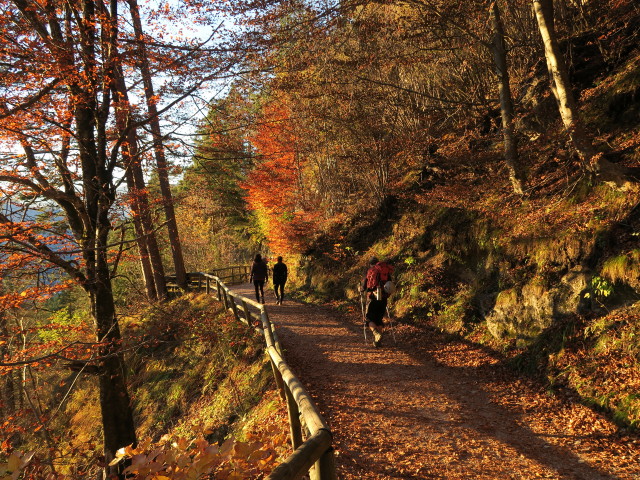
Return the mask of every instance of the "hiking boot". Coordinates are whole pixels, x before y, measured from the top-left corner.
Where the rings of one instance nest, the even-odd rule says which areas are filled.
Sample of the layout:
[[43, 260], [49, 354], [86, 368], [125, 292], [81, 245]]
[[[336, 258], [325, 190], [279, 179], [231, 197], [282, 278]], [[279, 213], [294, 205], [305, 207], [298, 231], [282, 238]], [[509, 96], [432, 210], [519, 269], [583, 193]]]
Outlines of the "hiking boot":
[[373, 332], [374, 340], [373, 342], [374, 346], [374, 347], [378, 347], [381, 345], [382, 335], [380, 332], [376, 331]]

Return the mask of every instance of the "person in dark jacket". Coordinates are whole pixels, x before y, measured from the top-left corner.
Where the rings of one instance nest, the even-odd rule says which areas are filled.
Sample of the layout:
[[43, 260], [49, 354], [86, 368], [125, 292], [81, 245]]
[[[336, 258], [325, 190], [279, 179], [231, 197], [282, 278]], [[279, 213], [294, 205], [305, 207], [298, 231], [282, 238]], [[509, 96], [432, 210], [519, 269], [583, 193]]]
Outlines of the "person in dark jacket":
[[288, 272], [287, 266], [283, 263], [283, 259], [280, 255], [277, 258], [277, 263], [273, 266], [272, 271], [272, 276], [274, 291], [276, 298], [276, 303], [280, 305], [282, 304], [284, 296], [284, 287], [287, 280]]
[[257, 303], [258, 302], [262, 301], [263, 305], [265, 303], [264, 296], [264, 285], [268, 280], [268, 268], [266, 262], [264, 262], [260, 254], [256, 254], [254, 261], [251, 268], [250, 277], [250, 281], [254, 284]]

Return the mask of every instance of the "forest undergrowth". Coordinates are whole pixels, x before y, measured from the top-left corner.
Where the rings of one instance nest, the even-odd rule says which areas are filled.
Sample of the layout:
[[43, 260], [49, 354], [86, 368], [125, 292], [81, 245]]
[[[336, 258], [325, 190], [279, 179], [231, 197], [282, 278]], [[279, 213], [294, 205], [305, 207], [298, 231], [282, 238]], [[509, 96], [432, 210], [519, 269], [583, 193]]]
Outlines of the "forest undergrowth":
[[[132, 309], [122, 323], [127, 338], [125, 348], [128, 352], [129, 380], [134, 393], [133, 402], [138, 428], [138, 444], [121, 449], [115, 461], [126, 464], [127, 479], [190, 479], [210, 475], [223, 479], [242, 479], [257, 478], [277, 465], [287, 452], [288, 431], [284, 405], [273, 384], [271, 370], [265, 359], [261, 337], [223, 310], [220, 303], [205, 294], [189, 294], [167, 303]], [[36, 439], [30, 444], [29, 438], [0, 465], [0, 478], [45, 479], [49, 480], [85, 478], [96, 475], [102, 464], [99, 448], [100, 422], [97, 400], [91, 393], [93, 378], [85, 376], [65, 400], [59, 416], [49, 430], [56, 445], [44, 457]]]

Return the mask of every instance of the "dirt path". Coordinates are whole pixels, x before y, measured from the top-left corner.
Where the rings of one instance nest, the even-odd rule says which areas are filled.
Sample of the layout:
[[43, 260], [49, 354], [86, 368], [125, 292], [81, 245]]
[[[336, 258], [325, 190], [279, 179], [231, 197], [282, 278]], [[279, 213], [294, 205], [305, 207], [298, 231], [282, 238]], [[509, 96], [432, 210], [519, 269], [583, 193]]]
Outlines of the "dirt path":
[[[604, 417], [568, 399], [549, 395], [533, 382], [512, 377], [492, 355], [476, 345], [445, 342], [440, 338], [428, 338], [414, 327], [396, 325], [396, 345], [388, 331], [380, 349], [364, 344], [359, 312], [343, 313], [332, 308], [307, 305], [289, 301], [278, 307], [272, 294], [267, 297], [267, 309], [283, 345], [287, 361], [311, 393], [334, 433], [339, 479], [529, 479], [540, 478], [563, 479], [640, 479], [640, 441], [637, 436], [624, 436]], [[246, 285], [234, 288], [253, 298], [251, 290]]]

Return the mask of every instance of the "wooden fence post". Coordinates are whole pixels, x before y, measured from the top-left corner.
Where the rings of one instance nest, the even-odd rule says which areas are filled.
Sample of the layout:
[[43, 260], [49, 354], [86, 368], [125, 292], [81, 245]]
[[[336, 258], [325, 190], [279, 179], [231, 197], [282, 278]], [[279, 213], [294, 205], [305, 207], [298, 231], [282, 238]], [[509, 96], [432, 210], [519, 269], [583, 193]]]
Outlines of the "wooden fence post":
[[287, 408], [290, 427], [291, 444], [294, 451], [303, 443], [299, 408], [289, 388], [286, 385], [284, 389], [286, 394]]
[[207, 275], [206, 280], [206, 294], [209, 295], [210, 295], [210, 279]]
[[231, 308], [235, 317], [239, 322], [240, 318], [235, 301], [235, 296], [232, 292], [228, 292], [229, 294], [229, 298], [231, 306]]
[[223, 301], [225, 309], [225, 313], [229, 308], [229, 302], [226, 288], [222, 288]]
[[283, 401], [287, 401], [287, 396], [285, 390], [284, 381], [280, 372], [275, 364], [269, 356], [269, 359], [273, 372], [278, 390]]
[[247, 323], [250, 326], [248, 327], [252, 327], [252, 320], [250, 311], [247, 303], [243, 300], [242, 301], [242, 305]]
[[331, 446], [320, 458], [315, 464], [315, 469], [318, 475], [318, 480], [337, 480], [336, 474], [335, 463], [334, 450]]

